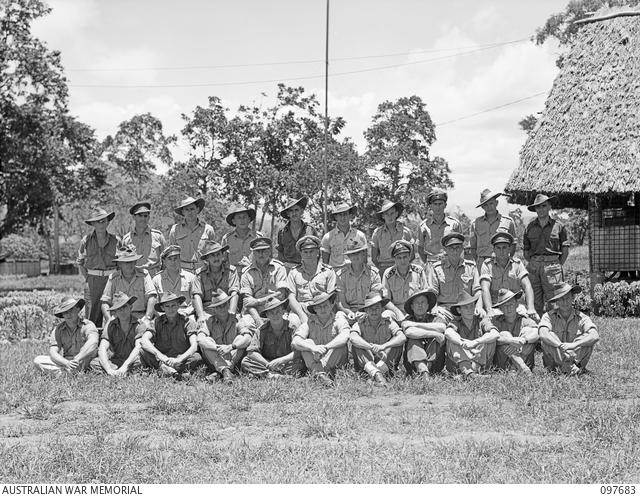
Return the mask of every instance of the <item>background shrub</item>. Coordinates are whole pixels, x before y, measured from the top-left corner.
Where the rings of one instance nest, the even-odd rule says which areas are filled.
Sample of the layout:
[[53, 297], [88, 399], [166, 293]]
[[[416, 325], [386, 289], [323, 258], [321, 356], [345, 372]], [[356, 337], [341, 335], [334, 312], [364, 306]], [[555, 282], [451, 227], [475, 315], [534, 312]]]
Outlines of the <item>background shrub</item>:
[[55, 322], [55, 317], [37, 305], [29, 304], [20, 304], [6, 307], [0, 310], [0, 338], [12, 341], [19, 340], [24, 338], [41, 339], [46, 338], [49, 334]]

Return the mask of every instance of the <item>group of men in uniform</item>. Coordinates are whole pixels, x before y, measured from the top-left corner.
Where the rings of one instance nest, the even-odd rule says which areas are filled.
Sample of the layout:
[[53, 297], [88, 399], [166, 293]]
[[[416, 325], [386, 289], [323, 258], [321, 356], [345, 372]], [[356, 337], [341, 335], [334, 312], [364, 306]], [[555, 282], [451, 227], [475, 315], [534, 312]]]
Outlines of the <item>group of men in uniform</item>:
[[[402, 202], [384, 201], [376, 215], [380, 223], [369, 238], [352, 224], [358, 208], [345, 202], [334, 206], [329, 213], [335, 227], [323, 235], [302, 219], [308, 198], [292, 199], [279, 213], [286, 223], [276, 234], [276, 243], [251, 227], [257, 213], [252, 207], [232, 205], [225, 219], [231, 229], [218, 242], [213, 227], [199, 218], [206, 200], [188, 197], [174, 209], [182, 220], [171, 227], [167, 241], [161, 232], [149, 227], [150, 203], [141, 201], [130, 208], [134, 227], [120, 240], [106, 229], [115, 215], [99, 208], [86, 222], [94, 229], [82, 240], [77, 261], [86, 280], [85, 299], [67, 298], [53, 311], [61, 320], [51, 333], [49, 354], [34, 359], [40, 370], [57, 373], [95, 368], [114, 376], [125, 375], [141, 367], [159, 370], [163, 374], [183, 379], [204, 364], [208, 370], [207, 379], [231, 382], [237, 373], [270, 378], [308, 372], [324, 384], [332, 385], [336, 369], [349, 363], [380, 385], [403, 364], [408, 374], [429, 375], [446, 370], [460, 377], [484, 376], [494, 368], [531, 374], [536, 347], [542, 348], [544, 367], [574, 375], [584, 372], [599, 334], [590, 318], [573, 308], [573, 295], [581, 290], [563, 281], [562, 265], [568, 256], [567, 230], [549, 214], [552, 198], [539, 194], [528, 208], [537, 217], [527, 225], [522, 243], [525, 263], [514, 256], [518, 242], [513, 220], [497, 211], [499, 192], [482, 191], [479, 206], [485, 213], [474, 220], [467, 239], [457, 219], [445, 214], [448, 193], [435, 188], [427, 197], [431, 215], [420, 224], [417, 238], [399, 218], [403, 212]], [[84, 306], [86, 319], [79, 313]]]

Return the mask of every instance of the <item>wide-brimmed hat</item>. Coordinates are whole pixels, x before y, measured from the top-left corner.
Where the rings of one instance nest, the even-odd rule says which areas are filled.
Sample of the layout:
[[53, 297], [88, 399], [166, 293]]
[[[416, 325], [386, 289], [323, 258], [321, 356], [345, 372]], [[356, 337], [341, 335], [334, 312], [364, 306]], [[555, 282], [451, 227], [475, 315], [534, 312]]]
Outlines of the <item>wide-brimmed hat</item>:
[[299, 205], [303, 211], [305, 209], [308, 203], [308, 197], [304, 196], [298, 199], [290, 200], [288, 204], [282, 209], [279, 212], [280, 216], [286, 219], [289, 219], [289, 215], [288, 210], [294, 206]]
[[532, 204], [527, 206], [527, 209], [532, 212], [535, 212], [535, 208], [540, 205], [555, 198], [555, 196], [550, 197], [546, 195], [542, 194], [537, 194]]
[[65, 297], [58, 306], [53, 309], [53, 315], [59, 318], [63, 318], [63, 314], [69, 310], [75, 307], [81, 309], [85, 306], [85, 301], [83, 298]]
[[275, 296], [271, 296], [266, 302], [263, 306], [260, 315], [263, 319], [266, 315], [267, 311], [274, 309], [280, 306], [286, 305], [288, 302], [288, 300], [280, 300]]
[[211, 300], [204, 305], [205, 309], [210, 308], [215, 308], [225, 304], [229, 301], [232, 297], [220, 289], [217, 293], [213, 293]]
[[385, 200], [382, 206], [378, 212], [376, 212], [376, 216], [381, 222], [383, 219], [382, 214], [395, 206], [398, 217], [400, 216], [404, 209], [403, 203], [398, 202], [394, 202], [390, 200]]
[[162, 260], [166, 258], [167, 257], [174, 255], [180, 255], [181, 253], [181, 247], [178, 245], [170, 245], [164, 249], [161, 254], [161, 258]]
[[113, 297], [112, 303], [108, 310], [114, 311], [126, 305], [131, 304], [137, 300], [136, 296], [129, 297], [126, 293], [122, 292], [116, 292]]
[[335, 215], [341, 213], [347, 212], [353, 216], [357, 213], [357, 206], [349, 204], [345, 202], [343, 202], [333, 206], [330, 211], [330, 217], [333, 221]]
[[455, 231], [451, 231], [443, 236], [441, 239], [441, 246], [446, 247], [456, 245], [461, 245], [465, 242], [465, 238], [463, 234]]
[[140, 214], [145, 213], [150, 213], [151, 211], [151, 204], [148, 202], [140, 202], [135, 204], [129, 209], [129, 213], [132, 215]]
[[110, 222], [115, 216], [115, 212], [108, 212], [101, 208], [96, 208], [92, 213], [91, 217], [85, 220], [85, 223], [91, 225], [91, 223], [105, 219], [105, 218]]
[[462, 290], [458, 295], [456, 303], [450, 306], [451, 313], [455, 315], [459, 315], [459, 307], [462, 306], [477, 302], [481, 295], [477, 293], [473, 296], [466, 292]]
[[523, 295], [523, 291], [521, 290], [515, 293], [508, 289], [503, 288], [498, 291], [498, 301], [494, 303], [491, 307], [496, 308], [504, 304], [513, 299], [519, 299]]
[[319, 305], [327, 301], [331, 301], [333, 304], [334, 300], [335, 302], [336, 292], [334, 291], [330, 293], [322, 292], [314, 296], [311, 302], [307, 306], [308, 312], [314, 314], [315, 314], [315, 306]]
[[445, 202], [449, 201], [448, 200], [448, 195], [446, 191], [442, 189], [438, 188], [433, 188], [427, 196], [427, 203], [429, 204], [437, 200], [442, 200]]
[[167, 303], [173, 301], [178, 300], [180, 305], [184, 303], [186, 299], [186, 297], [182, 295], [177, 295], [169, 291], [162, 294], [160, 300], [154, 305], [154, 309], [158, 312], [163, 312], [162, 306]]
[[204, 207], [206, 201], [202, 198], [198, 198], [196, 199], [192, 197], [188, 197], [182, 201], [178, 207], [174, 208], [174, 212], [182, 216], [182, 209], [187, 206], [194, 204], [196, 205], [200, 213]]
[[250, 248], [253, 252], [253, 250], [258, 250], [272, 248], [272, 241], [270, 238], [266, 237], [258, 237], [256, 238], [250, 242]]
[[227, 244], [223, 246], [220, 243], [211, 241], [206, 241], [203, 247], [202, 252], [200, 258], [201, 260], [205, 260], [209, 255], [228, 250], [230, 246]]
[[344, 255], [348, 255], [368, 250], [368, 246], [366, 241], [356, 239], [349, 242], [346, 247], [344, 251]]
[[412, 254], [414, 249], [412, 243], [406, 240], [396, 240], [390, 244], [390, 249], [392, 257], [403, 253], [407, 253]]
[[437, 298], [437, 293], [435, 289], [430, 288], [419, 290], [411, 294], [409, 298], [405, 301], [404, 305], [404, 309], [407, 314], [411, 315], [413, 311], [412, 312], [411, 306], [412, 302], [419, 296], [423, 296], [427, 297], [428, 301], [428, 312], [430, 312], [436, 304]]
[[548, 302], [556, 301], [557, 300], [569, 293], [577, 294], [582, 292], [582, 288], [578, 285], [571, 285], [565, 282], [554, 285], [553, 296], [548, 299]]
[[503, 230], [499, 230], [491, 237], [490, 241], [491, 245], [495, 245], [501, 243], [513, 244], [515, 240], [512, 234], [507, 231]]
[[117, 250], [113, 262], [133, 262], [137, 261], [143, 257], [137, 253], [135, 246], [131, 245], [131, 246], [122, 247], [121, 249]]
[[245, 212], [249, 214], [250, 222], [254, 220], [256, 216], [256, 210], [251, 207], [247, 207], [240, 205], [232, 205], [227, 211], [226, 220], [227, 224], [235, 227], [235, 223], [233, 222], [233, 218], [236, 214]]
[[363, 310], [379, 302], [380, 302], [383, 307], [391, 300], [382, 296], [380, 292], [372, 292], [367, 294], [365, 298], [364, 302], [359, 308]]
[[491, 200], [503, 195], [503, 192], [493, 192], [489, 189], [484, 189], [481, 193], [480, 198], [480, 202], [477, 206], [477, 208], [479, 208], [483, 205]]
[[310, 248], [315, 249], [320, 249], [321, 245], [321, 240], [317, 237], [313, 235], [305, 235], [297, 241], [295, 246], [297, 251], [299, 252], [304, 249]]

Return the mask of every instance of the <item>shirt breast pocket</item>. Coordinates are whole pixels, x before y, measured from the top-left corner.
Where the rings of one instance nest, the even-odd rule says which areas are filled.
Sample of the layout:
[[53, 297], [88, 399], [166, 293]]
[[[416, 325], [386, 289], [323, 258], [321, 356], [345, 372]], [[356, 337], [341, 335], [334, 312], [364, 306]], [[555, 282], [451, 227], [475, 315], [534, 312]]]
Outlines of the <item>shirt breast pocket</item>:
[[473, 278], [472, 275], [463, 274], [460, 278], [462, 282], [463, 288], [463, 289], [469, 293], [471, 293], [471, 289], [470, 286]]

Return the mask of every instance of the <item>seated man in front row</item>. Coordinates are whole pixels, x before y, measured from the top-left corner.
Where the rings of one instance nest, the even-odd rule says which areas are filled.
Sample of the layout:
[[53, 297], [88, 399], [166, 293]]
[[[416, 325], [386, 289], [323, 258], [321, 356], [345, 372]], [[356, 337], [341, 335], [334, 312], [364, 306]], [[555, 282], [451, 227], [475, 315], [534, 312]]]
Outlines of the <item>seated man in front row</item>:
[[496, 347], [496, 342], [500, 335], [498, 331], [489, 318], [480, 318], [475, 312], [476, 304], [480, 298], [479, 292], [472, 296], [462, 290], [455, 304], [451, 305], [450, 310], [455, 318], [448, 323], [445, 333], [446, 340], [447, 370], [452, 373], [461, 373], [467, 378], [475, 377], [489, 369], [492, 365]]
[[366, 296], [364, 303], [361, 308], [364, 316], [353, 325], [350, 336], [355, 367], [356, 371], [364, 370], [378, 385], [386, 385], [385, 373], [397, 370], [402, 354], [403, 348], [406, 338], [400, 327], [395, 320], [395, 312], [382, 309], [388, 303], [388, 299], [382, 297], [379, 292], [373, 292]]
[[500, 313], [491, 317], [493, 323], [500, 333], [494, 358], [494, 366], [501, 370], [513, 369], [526, 374], [530, 374], [534, 366], [535, 345], [539, 340], [538, 325], [532, 318], [523, 316], [517, 312], [518, 300], [522, 295], [522, 290], [515, 293], [508, 289], [504, 288], [499, 290], [493, 308], [499, 309]]
[[549, 370], [553, 371], [557, 370], [574, 375], [584, 373], [594, 347], [599, 340], [599, 335], [593, 321], [585, 314], [574, 309], [573, 304], [574, 294], [581, 292], [581, 288], [577, 285], [572, 286], [565, 282], [556, 285], [553, 290], [553, 295], [547, 301], [555, 304], [556, 308], [544, 314], [540, 321], [538, 330], [543, 351], [543, 364]]
[[179, 312], [180, 306], [185, 302], [185, 296], [166, 291], [155, 306], [155, 310], [160, 313], [164, 313], [155, 318], [151, 326], [147, 327], [142, 333], [141, 342], [142, 349], [140, 355], [142, 366], [158, 369], [162, 375], [172, 376], [177, 379], [188, 377], [190, 372], [202, 364], [201, 356], [197, 351], [198, 346], [196, 336], [199, 327], [194, 320]]
[[340, 311], [336, 312], [334, 304], [336, 297], [335, 293], [328, 294], [323, 292], [315, 296], [308, 306], [309, 317], [307, 323], [302, 324], [295, 333], [292, 343], [293, 349], [301, 352], [307, 368], [314, 376], [318, 380], [326, 386], [333, 386], [333, 381], [329, 375], [334, 375], [336, 368], [348, 363], [348, 343], [350, 332], [350, 327], [344, 313]]
[[244, 316], [239, 319], [230, 312], [230, 305], [231, 297], [220, 290], [217, 294], [213, 294], [210, 302], [205, 309], [210, 316], [206, 323], [206, 328], [200, 328], [198, 335], [198, 341], [203, 357], [209, 368], [213, 373], [206, 378], [210, 381], [221, 375], [224, 382], [230, 384], [233, 380], [233, 373], [238, 372], [243, 358], [250, 343], [254, 332], [254, 322], [250, 316]]
[[293, 335], [300, 325], [300, 321], [295, 314], [286, 312], [287, 301], [272, 296], [264, 306], [261, 315], [264, 320], [262, 326], [254, 333], [251, 343], [247, 349], [247, 354], [241, 364], [242, 371], [251, 375], [264, 378], [278, 378], [284, 374], [297, 375], [306, 371], [306, 367], [300, 351], [293, 351], [291, 345]]
[[116, 292], [113, 296], [111, 304], [108, 308], [110, 319], [102, 335], [98, 351], [98, 357], [103, 370], [110, 376], [124, 376], [141, 365], [139, 357], [140, 349], [139, 335], [147, 327], [146, 323], [139, 324], [132, 310], [133, 305], [137, 298], [133, 294], [130, 298], [125, 292]]
[[56, 325], [51, 333], [49, 342], [50, 344], [49, 355], [38, 355], [34, 360], [36, 367], [44, 372], [49, 372], [58, 375], [64, 371], [71, 372], [87, 371], [92, 366], [98, 349], [99, 333], [93, 322], [79, 317], [79, 313], [85, 305], [84, 299], [80, 298], [66, 297], [53, 311], [53, 315], [64, 320]]

